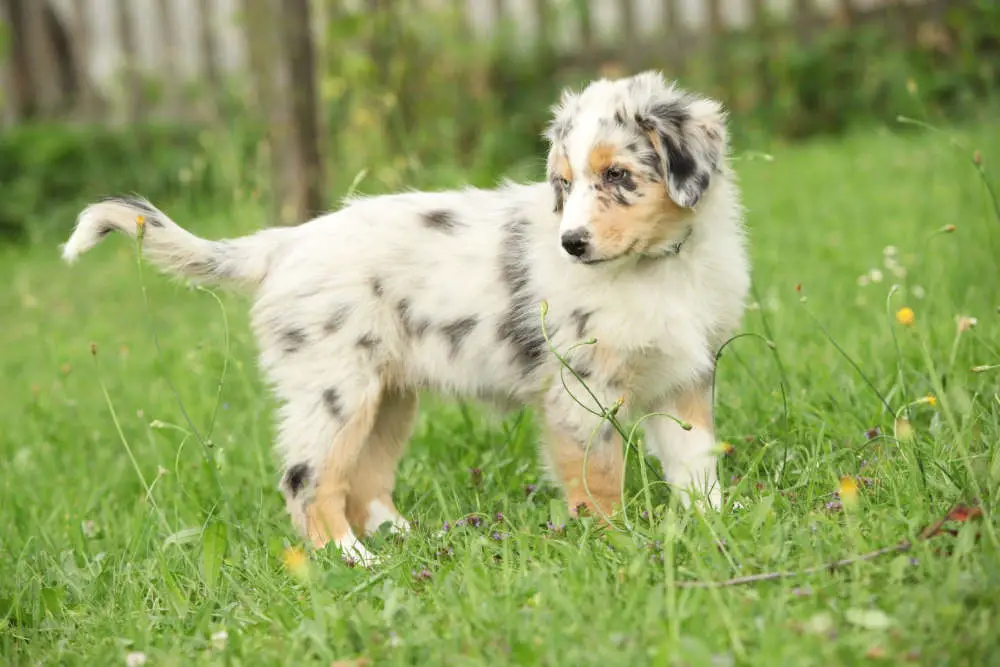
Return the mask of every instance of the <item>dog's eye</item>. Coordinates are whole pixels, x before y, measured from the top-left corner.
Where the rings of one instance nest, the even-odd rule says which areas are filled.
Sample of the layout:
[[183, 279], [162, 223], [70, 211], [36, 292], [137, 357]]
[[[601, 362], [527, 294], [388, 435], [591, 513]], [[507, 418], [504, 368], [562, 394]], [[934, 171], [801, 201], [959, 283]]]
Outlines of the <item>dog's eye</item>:
[[568, 179], [564, 178], [559, 178], [559, 182], [562, 189], [567, 192], [571, 189], [571, 183]]
[[626, 180], [629, 175], [628, 170], [620, 167], [613, 166], [606, 169], [604, 173], [604, 181], [609, 184], [616, 184]]

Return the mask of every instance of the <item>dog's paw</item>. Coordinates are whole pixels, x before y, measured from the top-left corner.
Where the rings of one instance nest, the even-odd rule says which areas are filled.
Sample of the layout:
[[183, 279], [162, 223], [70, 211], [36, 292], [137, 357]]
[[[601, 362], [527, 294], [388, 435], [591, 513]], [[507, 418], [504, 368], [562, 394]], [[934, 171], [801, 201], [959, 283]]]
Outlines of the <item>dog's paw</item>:
[[342, 558], [348, 565], [357, 565], [368, 568], [372, 567], [378, 564], [380, 560], [377, 556], [373, 554], [352, 534], [335, 542], [336, 547], [341, 551]]

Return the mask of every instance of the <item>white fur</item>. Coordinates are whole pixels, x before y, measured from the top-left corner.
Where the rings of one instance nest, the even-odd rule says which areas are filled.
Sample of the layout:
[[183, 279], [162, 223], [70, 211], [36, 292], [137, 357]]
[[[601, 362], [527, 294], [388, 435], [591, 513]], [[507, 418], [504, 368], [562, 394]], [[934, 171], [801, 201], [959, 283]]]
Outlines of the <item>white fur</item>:
[[[561, 387], [559, 362], [546, 346], [537, 365], [527, 368], [518, 362], [517, 346], [498, 332], [505, 322], [538, 329], [541, 301], [548, 302], [547, 322], [555, 348], [564, 352], [579, 341], [573, 311], [590, 313], [584, 332], [631, 369], [628, 382], [598, 373], [587, 383], [607, 406], [626, 391], [631, 415], [666, 409], [671, 397], [712, 375], [716, 350], [739, 324], [750, 279], [738, 190], [728, 167], [722, 167], [697, 200], [690, 236], [677, 256], [629, 256], [592, 266], [573, 261], [559, 244], [562, 231], [585, 224], [592, 205], [583, 194], [566, 202], [565, 215], [555, 212], [556, 198], [549, 184], [506, 184], [497, 189], [399, 194], [349, 200], [342, 209], [295, 227], [265, 230], [242, 239], [216, 243], [196, 238], [143, 200], [113, 200], [86, 208], [63, 252], [69, 261], [98, 242], [102, 224], [134, 236], [136, 214], [146, 215], [144, 246], [150, 259], [166, 270], [211, 281], [250, 285], [254, 294], [252, 320], [264, 370], [282, 403], [278, 447], [287, 466], [306, 463], [312, 471], [322, 470], [343, 420], [376, 397], [388, 382], [409, 389], [431, 389], [471, 397], [541, 403], [549, 418], [585, 443], [600, 419], [580, 407]], [[670, 419], [654, 417], [645, 421], [651, 451], [664, 460], [667, 480], [687, 490], [707, 492], [718, 505], [711, 431], [681, 431]], [[652, 98], [675, 95], [673, 89], [644, 80], [631, 92], [622, 84], [600, 81], [559, 111], [577, 120], [567, 147], [571, 164], [583, 170], [588, 141], [615, 104], [626, 103], [630, 113]], [[721, 112], [713, 102], [689, 99], [693, 126]], [[513, 280], [522, 278], [530, 301], [511, 319]], [[372, 508], [369, 528], [388, 520], [402, 529], [402, 518], [382, 506]], [[337, 542], [362, 560], [370, 557], [351, 532]], [[586, 347], [575, 350], [570, 359], [588, 360]], [[447, 219], [434, 221], [434, 211], [448, 211]], [[579, 397], [586, 395], [572, 379], [569, 385]], [[463, 319], [475, 323], [460, 332]], [[512, 258], [521, 269], [510, 270]]]

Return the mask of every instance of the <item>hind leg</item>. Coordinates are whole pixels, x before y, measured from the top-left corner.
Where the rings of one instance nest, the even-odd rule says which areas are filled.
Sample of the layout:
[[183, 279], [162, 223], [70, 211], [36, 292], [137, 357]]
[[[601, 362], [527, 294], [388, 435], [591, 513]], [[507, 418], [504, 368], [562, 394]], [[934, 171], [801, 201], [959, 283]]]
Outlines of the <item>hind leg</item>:
[[397, 512], [392, 499], [396, 467], [411, 433], [417, 410], [417, 396], [415, 392], [390, 389], [383, 392], [374, 426], [364, 448], [360, 453], [350, 479], [350, 487], [347, 498], [347, 517], [350, 524], [359, 535], [366, 535], [376, 531], [384, 523], [390, 523], [393, 532], [406, 533], [409, 529], [409, 523]]
[[293, 521], [315, 548], [321, 548], [331, 541], [348, 557], [367, 565], [374, 560], [355, 535], [347, 518], [347, 502], [352, 474], [374, 427], [379, 410], [382, 389], [377, 378], [373, 377], [361, 382], [345, 382], [318, 391], [298, 392], [284, 406], [279, 441], [287, 463], [281, 486]]

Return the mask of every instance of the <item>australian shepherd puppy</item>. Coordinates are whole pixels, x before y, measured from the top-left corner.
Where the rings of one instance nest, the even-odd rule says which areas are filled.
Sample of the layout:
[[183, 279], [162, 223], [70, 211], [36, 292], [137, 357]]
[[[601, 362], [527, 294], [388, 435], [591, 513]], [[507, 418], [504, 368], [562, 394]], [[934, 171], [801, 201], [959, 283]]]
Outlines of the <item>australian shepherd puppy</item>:
[[402, 532], [409, 527], [392, 500], [396, 465], [411, 434], [420, 389], [537, 406], [544, 422], [543, 457], [574, 511], [582, 505], [606, 517], [621, 504], [623, 444], [607, 413], [641, 416], [646, 448], [661, 460], [666, 478], [685, 501], [719, 505], [711, 391], [716, 351], [739, 325], [750, 281], [739, 190], [728, 162], [726, 117], [719, 103], [679, 89], [652, 71], [626, 78], [594, 81], [580, 92], [565, 92], [548, 127], [547, 182], [475, 189], [353, 198], [340, 209], [295, 227], [269, 228], [239, 239], [207, 240], [190, 233], [142, 198], [108, 198], [84, 209], [62, 253], [71, 262], [114, 230], [141, 239], [144, 256], [165, 272], [206, 282], [242, 287], [253, 294], [252, 320], [262, 368], [281, 403], [276, 444], [284, 465], [280, 484], [294, 525], [317, 547], [332, 541], [349, 557], [367, 564], [374, 558], [359, 539], [386, 522]]

